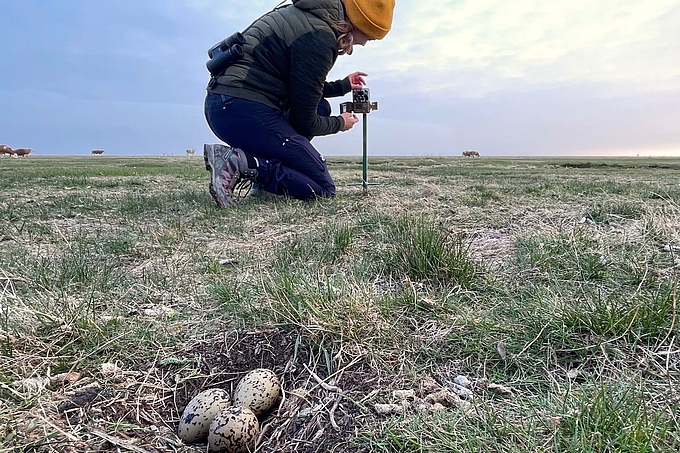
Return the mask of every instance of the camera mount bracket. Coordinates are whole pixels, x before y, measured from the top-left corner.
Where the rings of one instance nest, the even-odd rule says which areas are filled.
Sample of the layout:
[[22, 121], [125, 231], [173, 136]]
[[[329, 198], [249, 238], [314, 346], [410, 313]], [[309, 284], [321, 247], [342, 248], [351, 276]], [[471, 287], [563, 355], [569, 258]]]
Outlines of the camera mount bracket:
[[[367, 176], [367, 167], [368, 163], [367, 148], [367, 114], [374, 110], [378, 110], [378, 102], [370, 102], [370, 90], [367, 88], [357, 89], [352, 91], [353, 102], [340, 103], [340, 112], [344, 113], [348, 112], [353, 113], [361, 113], [363, 116], [363, 154], [362, 177], [362, 182], [363, 192], [367, 193], [368, 189], [368, 185], [376, 185], [376, 183], [368, 183]], [[358, 184], [349, 184], [352, 185], [360, 185]]]

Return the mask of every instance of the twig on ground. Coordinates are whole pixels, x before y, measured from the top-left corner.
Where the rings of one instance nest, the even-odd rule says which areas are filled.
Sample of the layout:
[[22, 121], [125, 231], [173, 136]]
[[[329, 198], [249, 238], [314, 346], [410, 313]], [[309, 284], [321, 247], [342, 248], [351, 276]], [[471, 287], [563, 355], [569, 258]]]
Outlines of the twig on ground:
[[331, 424], [336, 431], [340, 431], [340, 427], [337, 424], [334, 417], [335, 410], [336, 410], [343, 396], [341, 393], [336, 399], [333, 406], [332, 407], [329, 412], [329, 419]]
[[323, 380], [306, 365], [308, 364], [304, 364], [305, 369], [307, 370], [314, 379], [323, 389], [332, 392], [342, 393], [342, 389], [336, 386], [330, 385]]
[[91, 430], [90, 433], [112, 444], [127, 450], [132, 451], [138, 453], [150, 453], [149, 451], [139, 447], [131, 444], [121, 439], [114, 436], [109, 435], [97, 430]]

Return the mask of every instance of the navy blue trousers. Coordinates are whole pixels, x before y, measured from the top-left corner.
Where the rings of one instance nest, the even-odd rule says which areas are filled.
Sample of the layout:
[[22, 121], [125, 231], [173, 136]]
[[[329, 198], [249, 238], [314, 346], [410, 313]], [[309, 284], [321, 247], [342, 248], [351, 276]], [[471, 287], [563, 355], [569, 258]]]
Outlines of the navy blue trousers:
[[[258, 158], [259, 163], [257, 183], [261, 184], [263, 190], [279, 195], [287, 195], [297, 199], [307, 200], [319, 197], [331, 197], [335, 195], [335, 185], [322, 156], [312, 145], [309, 138], [297, 133], [281, 111], [260, 103], [223, 95], [209, 93], [205, 102], [205, 115], [209, 126], [217, 137], [231, 146], [237, 147]], [[319, 114], [330, 115], [330, 104], [323, 99], [319, 109]]]

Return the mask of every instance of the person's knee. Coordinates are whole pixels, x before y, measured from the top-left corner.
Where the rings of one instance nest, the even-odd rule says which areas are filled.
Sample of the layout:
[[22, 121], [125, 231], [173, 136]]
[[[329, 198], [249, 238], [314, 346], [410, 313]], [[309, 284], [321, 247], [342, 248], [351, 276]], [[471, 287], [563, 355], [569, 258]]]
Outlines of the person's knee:
[[335, 197], [336, 193], [336, 187], [334, 182], [328, 170], [326, 170], [325, 175], [325, 179], [320, 185], [322, 192], [322, 197], [326, 198], [330, 198]]
[[309, 186], [310, 190], [306, 197], [302, 197], [303, 199], [308, 200], [313, 200], [321, 198], [332, 198], [336, 196], [336, 189], [335, 184], [332, 183], [328, 184], [319, 185], [315, 190], [310, 184]]
[[336, 196], [336, 189], [335, 185], [332, 183], [323, 187], [322, 186], [323, 192], [321, 196], [325, 198], [332, 198]]

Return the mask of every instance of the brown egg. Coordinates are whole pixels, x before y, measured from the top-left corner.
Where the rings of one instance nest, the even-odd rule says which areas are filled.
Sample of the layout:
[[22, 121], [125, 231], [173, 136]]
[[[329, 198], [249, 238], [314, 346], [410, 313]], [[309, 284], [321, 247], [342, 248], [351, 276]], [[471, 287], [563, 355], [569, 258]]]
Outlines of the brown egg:
[[178, 430], [178, 437], [186, 443], [191, 443], [204, 442], [207, 438], [211, 421], [220, 410], [231, 405], [231, 400], [228, 392], [222, 389], [213, 388], [201, 392], [194, 397], [185, 408], [180, 419]]
[[208, 444], [211, 452], [243, 453], [254, 450], [259, 434], [259, 423], [257, 417], [251, 410], [246, 407], [238, 406], [234, 406], [223, 409], [217, 413], [210, 424], [208, 438]]
[[234, 393], [234, 406], [244, 406], [249, 408], [258, 416], [270, 410], [277, 401], [279, 397], [281, 389], [280, 383], [278, 378], [274, 372], [268, 369], [256, 369], [245, 375], [238, 384]]

